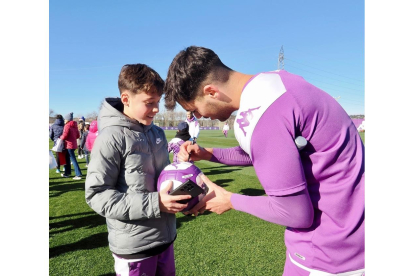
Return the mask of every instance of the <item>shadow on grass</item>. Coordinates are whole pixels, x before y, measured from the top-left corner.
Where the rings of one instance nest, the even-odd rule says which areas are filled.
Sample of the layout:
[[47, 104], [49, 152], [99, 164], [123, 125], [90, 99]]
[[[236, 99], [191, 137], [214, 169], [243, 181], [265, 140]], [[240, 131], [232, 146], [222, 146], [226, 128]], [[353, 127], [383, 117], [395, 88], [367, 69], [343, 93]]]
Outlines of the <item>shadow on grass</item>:
[[[75, 177], [75, 173], [76, 172], [72, 171], [70, 176], [67, 178], [61, 177], [63, 176], [55, 177], [49, 177], [49, 181], [51, 180], [55, 180], [54, 182], [49, 182], [52, 183], [60, 183], [57, 181], [56, 180], [59, 179], [63, 181], [68, 180], [72, 180], [73, 182], [77, 182], [71, 178]], [[86, 172], [84, 173], [82, 172], [83, 177], [86, 177]]]
[[49, 249], [49, 259], [56, 257], [62, 254], [78, 250], [93, 249], [101, 247], [107, 247], [108, 245], [108, 235], [105, 231], [105, 233], [101, 233], [92, 235], [86, 238], [82, 239], [77, 242], [69, 244], [59, 246], [55, 247]]
[[[184, 217], [177, 218], [176, 221], [176, 227], [177, 229], [181, 227], [183, 223], [185, 223], [191, 221], [195, 219], [197, 219], [197, 217], [193, 216], [182, 216]], [[199, 214], [198, 216], [202, 216], [211, 214], [212, 212], [206, 210], [203, 214]]]
[[[96, 215], [92, 215], [73, 219], [69, 219], [57, 222], [49, 223], [49, 229], [53, 229], [49, 232], [49, 235], [52, 235], [62, 233], [68, 231], [74, 230], [80, 228], [86, 228], [88, 229], [96, 227], [102, 225], [106, 224], [105, 218], [99, 215], [95, 214]], [[58, 230], [54, 231], [55, 228], [60, 229], [58, 228], [63, 228], [62, 230]], [[79, 214], [75, 214], [71, 216], [79, 216]], [[71, 217], [69, 216], [61, 216], [64, 217]]]
[[247, 188], [245, 189], [240, 190], [240, 194], [244, 195], [253, 196], [260, 196], [265, 195], [265, 191], [261, 189]]
[[91, 211], [90, 212], [86, 212], [74, 214], [66, 215], [59, 216], [53, 217], [49, 217], [49, 220], [59, 219], [62, 218], [70, 217], [82, 215], [91, 215], [96, 214], [95, 212]]
[[222, 187], [224, 187], [229, 186], [224, 183], [227, 183], [232, 182], [235, 180], [233, 179], [218, 179], [214, 181], [214, 183]]
[[235, 171], [239, 171], [243, 169], [241, 168], [223, 168], [210, 170], [210, 168], [208, 168], [209, 170], [207, 174], [205, 170], [204, 172], [206, 175], [210, 174], [215, 175], [222, 174], [226, 174], [231, 173]]
[[80, 182], [69, 183], [71, 182], [64, 184], [58, 183], [54, 183], [54, 185], [50, 185], [49, 188], [49, 197], [57, 197], [65, 193], [73, 191], [83, 191], [85, 190], [85, 186], [84, 182], [78, 183]]

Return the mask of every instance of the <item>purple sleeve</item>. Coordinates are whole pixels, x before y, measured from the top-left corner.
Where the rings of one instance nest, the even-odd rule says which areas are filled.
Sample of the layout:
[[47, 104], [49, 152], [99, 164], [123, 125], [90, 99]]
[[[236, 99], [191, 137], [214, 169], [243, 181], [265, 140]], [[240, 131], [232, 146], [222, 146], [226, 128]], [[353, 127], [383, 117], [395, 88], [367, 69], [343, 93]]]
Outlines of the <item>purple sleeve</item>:
[[297, 193], [286, 196], [248, 196], [237, 194], [233, 194], [231, 198], [231, 202], [235, 210], [245, 212], [269, 222], [294, 228], [307, 228], [312, 225], [314, 214], [312, 203], [309, 195], [307, 189], [305, 189]]
[[238, 147], [228, 148], [213, 148], [213, 153], [212, 158], [208, 161], [234, 166], [250, 166], [252, 165], [252, 161], [247, 153], [243, 151], [243, 150], [239, 145]]

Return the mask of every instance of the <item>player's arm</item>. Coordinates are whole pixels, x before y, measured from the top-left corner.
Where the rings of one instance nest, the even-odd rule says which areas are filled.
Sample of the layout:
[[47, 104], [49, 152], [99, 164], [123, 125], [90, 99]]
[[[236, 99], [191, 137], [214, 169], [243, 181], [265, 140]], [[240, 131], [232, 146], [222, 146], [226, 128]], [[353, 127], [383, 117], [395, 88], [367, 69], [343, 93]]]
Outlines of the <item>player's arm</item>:
[[313, 207], [307, 189], [298, 192], [293, 194], [282, 196], [247, 196], [229, 192], [212, 182], [204, 174], [202, 178], [204, 182], [209, 188], [208, 194], [189, 212], [196, 215], [200, 212], [207, 210], [220, 214], [232, 209], [248, 213], [264, 220], [277, 224], [294, 228], [307, 228], [311, 226], [313, 221], [314, 216]]
[[241, 149], [241, 147], [225, 148], [204, 148], [196, 144], [192, 144], [188, 141], [181, 145], [180, 150], [178, 154], [178, 160], [181, 162], [191, 160], [189, 161], [194, 161], [205, 160], [218, 163], [235, 166], [248, 166], [253, 164], [248, 154]]
[[309, 195], [307, 189], [290, 195], [282, 196], [248, 196], [236, 194], [232, 194], [231, 199], [232, 206], [236, 210], [244, 212], [273, 223], [294, 228], [307, 228], [311, 226], [313, 222], [314, 214], [312, 203]]

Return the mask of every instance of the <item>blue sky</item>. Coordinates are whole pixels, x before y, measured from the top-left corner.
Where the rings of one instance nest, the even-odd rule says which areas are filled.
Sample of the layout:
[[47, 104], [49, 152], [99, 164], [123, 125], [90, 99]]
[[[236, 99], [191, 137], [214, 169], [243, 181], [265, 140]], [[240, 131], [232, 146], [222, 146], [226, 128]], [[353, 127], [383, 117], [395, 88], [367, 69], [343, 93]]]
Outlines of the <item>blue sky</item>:
[[101, 101], [108, 96], [118, 96], [117, 78], [122, 65], [130, 63], [144, 63], [152, 67], [165, 79], [169, 65], [176, 54], [187, 46], [194, 45], [206, 47], [215, 51], [224, 63], [234, 70], [249, 74], [278, 69], [278, 54], [283, 44], [285, 58], [284, 65], [285, 70], [302, 76], [307, 80], [337, 98], [339, 102], [349, 114], [364, 114], [364, 1], [356, 1], [205, 1], [61, 1], [51, 0], [49, 4], [49, 107], [57, 113], [66, 114], [72, 111], [75, 115], [85, 115], [93, 111], [97, 112]]

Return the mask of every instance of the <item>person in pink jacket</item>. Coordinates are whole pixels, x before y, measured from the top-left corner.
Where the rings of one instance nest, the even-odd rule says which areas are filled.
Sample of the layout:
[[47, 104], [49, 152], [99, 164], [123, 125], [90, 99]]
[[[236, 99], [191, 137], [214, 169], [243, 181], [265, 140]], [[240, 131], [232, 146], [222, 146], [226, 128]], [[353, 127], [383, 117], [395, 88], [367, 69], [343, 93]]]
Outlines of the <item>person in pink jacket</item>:
[[98, 134], [98, 125], [96, 120], [90, 123], [89, 132], [89, 133], [86, 139], [86, 146], [90, 153], [91, 152], [92, 152], [93, 145], [96, 138]]
[[82, 174], [76, 159], [75, 155], [75, 151], [77, 148], [77, 140], [80, 136], [77, 125], [77, 122], [73, 121], [73, 113], [68, 113], [70, 114], [65, 115], [64, 119], [65, 125], [63, 130], [63, 134], [60, 137], [60, 139], [64, 140], [65, 148], [67, 151], [66, 157], [65, 172], [60, 175], [66, 178], [70, 177], [71, 171], [71, 166], [70, 161], [73, 165], [75, 170], [75, 174], [74, 180], [81, 180]]

